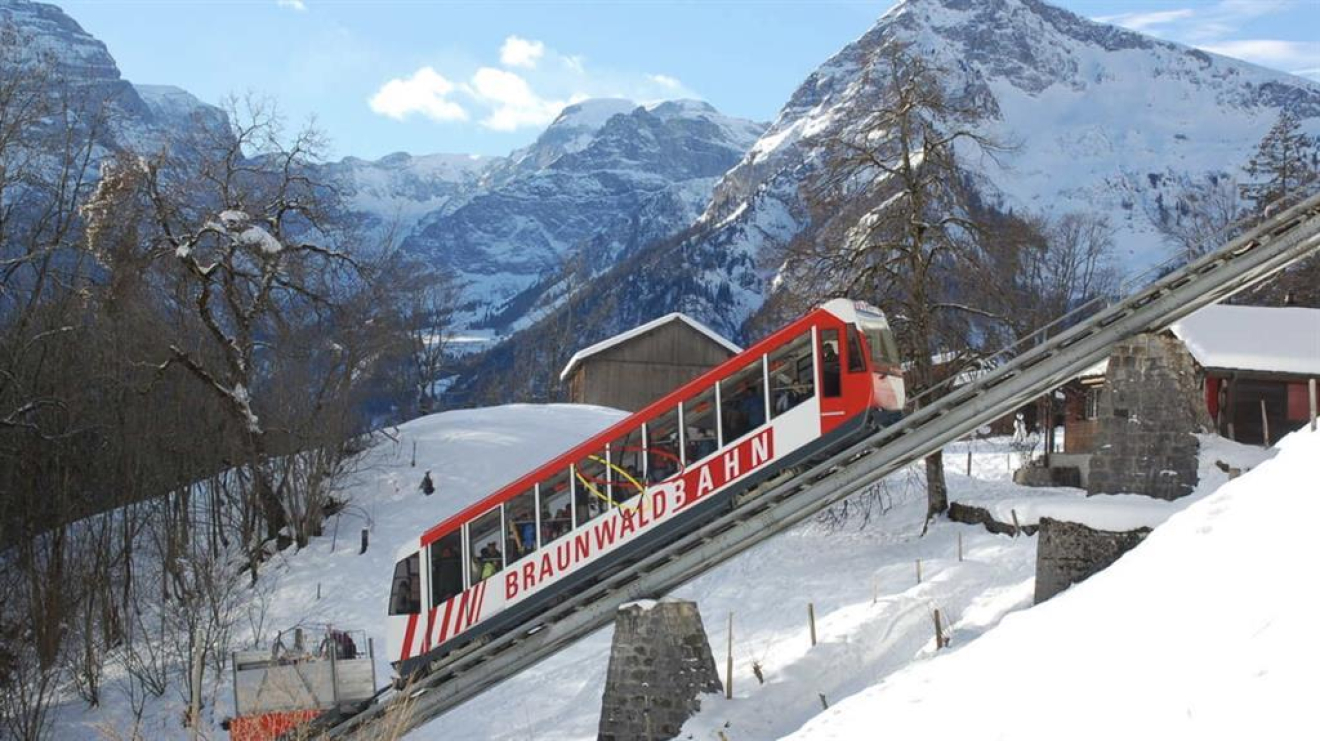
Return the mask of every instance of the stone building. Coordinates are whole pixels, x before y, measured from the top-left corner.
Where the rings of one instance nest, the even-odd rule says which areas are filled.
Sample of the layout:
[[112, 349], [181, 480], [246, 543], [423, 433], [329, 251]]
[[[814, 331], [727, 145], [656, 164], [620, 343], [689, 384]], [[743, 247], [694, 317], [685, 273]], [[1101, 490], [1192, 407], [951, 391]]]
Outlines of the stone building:
[[1084, 372], [1066, 387], [1065, 452], [1083, 469], [1085, 485], [1089, 492], [1131, 492], [1172, 499], [1190, 493], [1197, 481], [1197, 439], [1190, 433], [1215, 431], [1239, 442], [1263, 444], [1301, 427], [1309, 418], [1308, 380], [1320, 377], [1320, 310], [1289, 307], [1277, 308], [1214, 305], [1204, 308], [1171, 326], [1168, 332], [1141, 335], [1116, 344], [1108, 360]]
[[1191, 493], [1197, 484], [1199, 442], [1193, 433], [1209, 431], [1212, 425], [1200, 395], [1201, 382], [1193, 359], [1179, 340], [1167, 333], [1137, 335], [1114, 345], [1107, 368], [1104, 392], [1099, 401], [1098, 427], [1094, 437], [1095, 449], [1089, 460], [1088, 492], [1137, 493], [1164, 499], [1174, 499]]
[[671, 313], [579, 351], [571, 358], [561, 374], [561, 380], [568, 381], [570, 401], [636, 411], [740, 352], [740, 348], [701, 323], [681, 313]]

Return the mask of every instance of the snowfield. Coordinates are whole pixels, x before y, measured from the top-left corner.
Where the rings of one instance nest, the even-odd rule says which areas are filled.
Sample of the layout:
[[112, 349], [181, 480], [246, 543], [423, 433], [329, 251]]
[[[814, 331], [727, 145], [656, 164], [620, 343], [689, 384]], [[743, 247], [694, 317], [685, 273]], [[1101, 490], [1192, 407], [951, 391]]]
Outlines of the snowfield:
[[798, 741], [873, 738], [879, 729], [889, 732], [916, 731], [928, 738], [1031, 739], [1157, 738], [1162, 739], [1315, 738], [1314, 692], [1320, 645], [1309, 637], [1316, 606], [1314, 534], [1320, 515], [1320, 434], [1302, 430], [1280, 441], [1278, 456], [1175, 515], [1111, 568], [1040, 606], [1010, 617], [976, 643], [900, 672], [821, 714], [788, 738]]
[[[1179, 608], [1183, 590], [1168, 590], [1170, 584], [1223, 585], [1218, 609], [1236, 604], [1237, 577], [1266, 579], [1242, 592], [1263, 597], [1277, 587], [1296, 622], [1302, 575], [1292, 576], [1293, 592], [1282, 590], [1290, 564], [1306, 564], [1302, 538], [1284, 538], [1253, 520], [1246, 530], [1290, 556], [1258, 568], [1235, 565], [1242, 556], [1178, 556], [1179, 579], [1164, 574], [1148, 585], [1164, 602], [1089, 602], [1074, 615], [1023, 631], [1024, 617], [995, 628], [1005, 616], [1032, 606], [1036, 538], [992, 535], [980, 528], [940, 521], [922, 538], [923, 497], [914, 474], [904, 470], [850, 505], [851, 518], [840, 528], [810, 522], [733, 559], [677, 590], [675, 597], [698, 601], [723, 678], [728, 615], [734, 614], [734, 697], [704, 696], [702, 710], [684, 726], [683, 738], [773, 739], [814, 732], [822, 738], [868, 738], [859, 728], [929, 728], [936, 718], [890, 710], [875, 718], [866, 717], [873, 696], [925, 699], [945, 723], [954, 723], [946, 708], [972, 702], [943, 689], [957, 685], [941, 674], [938, 696], [922, 674], [976, 655], [981, 644], [1043, 636], [1042, 642], [1015, 644], [977, 666], [972, 695], [1033, 680], [1085, 704], [1096, 690], [1072, 691], [1087, 681], [1127, 693], [1118, 678], [1038, 663], [1071, 651], [1090, 658], [1094, 641], [1114, 626], [1147, 625], [1151, 635], [1122, 638], [1124, 646], [1177, 643], [1178, 633], [1195, 628], [1199, 643], [1186, 650], [1210, 652], [1216, 643], [1194, 623], [1214, 612], [1193, 594], [1187, 597], [1202, 613]], [[395, 553], [421, 531], [625, 415], [617, 410], [575, 405], [512, 405], [431, 415], [393, 429], [362, 455], [344, 491], [350, 505], [326, 523], [325, 534], [300, 551], [286, 550], [265, 566], [258, 587], [246, 591], [234, 649], [271, 641], [277, 630], [328, 623], [374, 636], [379, 684], [390, 676], [382, 623]], [[436, 738], [569, 740], [595, 738], [612, 631], [607, 627], [413, 732], [412, 741]], [[1020, 462], [1008, 438], [953, 443], [945, 455], [952, 499], [987, 506], [1012, 506], [1024, 517], [1104, 503], [1070, 489], [1028, 489], [1011, 484], [1010, 472]], [[111, 668], [102, 707], [88, 710], [73, 694], [55, 712], [56, 739], [127, 738], [133, 717]], [[1205, 437], [1201, 488], [1186, 501], [1203, 500], [1169, 520], [1172, 527], [1210, 506], [1222, 521], [1223, 497], [1208, 494], [1227, 479], [1213, 461], [1250, 469], [1272, 453]], [[183, 690], [172, 687], [163, 697], [149, 700], [140, 733], [146, 739], [182, 738]], [[211, 676], [205, 713], [210, 738], [227, 738], [218, 724], [233, 713], [230, 674]], [[965, 715], [971, 725], [1023, 705], [1027, 693], [985, 703], [991, 710]], [[1180, 653], [1161, 675], [1184, 671], [1203, 678], [1204, 660]], [[1025, 615], [1049, 615], [1093, 589], [1090, 582]], [[1287, 438], [1284, 462], [1304, 457], [1307, 439], [1314, 455], [1320, 436]], [[1301, 515], [1303, 498], [1266, 478], [1274, 499]], [[939, 608], [952, 648], [935, 651], [932, 610]], [[1281, 466], [1272, 462], [1226, 489], [1236, 492]], [[1148, 661], [1131, 652], [1121, 665], [1152, 675]], [[807, 604], [815, 606], [818, 646], [809, 643]], [[417, 484], [429, 469], [438, 492], [423, 497]], [[1239, 610], [1247, 627], [1272, 640], [1277, 635]], [[1019, 712], [1003, 737], [1030, 732]], [[369, 530], [370, 548], [359, 556], [360, 532]], [[1199, 702], [1196, 707], [1231, 709], [1229, 703]], [[1186, 505], [1157, 504], [1164, 516]], [[1303, 516], [1279, 525], [1302, 527]], [[965, 476], [970, 445], [973, 477]], [[822, 715], [821, 695], [832, 707]], [[1100, 655], [1123, 654], [1112, 646]], [[904, 711], [920, 714], [920, 702]]]

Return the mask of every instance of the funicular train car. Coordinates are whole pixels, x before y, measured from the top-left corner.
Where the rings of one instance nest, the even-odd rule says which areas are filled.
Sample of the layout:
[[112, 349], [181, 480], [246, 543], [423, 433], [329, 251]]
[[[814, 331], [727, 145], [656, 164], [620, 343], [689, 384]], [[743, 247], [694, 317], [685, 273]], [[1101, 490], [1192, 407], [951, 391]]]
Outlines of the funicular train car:
[[548, 605], [729, 509], [736, 497], [783, 470], [842, 445], [900, 416], [906, 396], [897, 349], [885, 316], [873, 306], [835, 298], [687, 384], [421, 534], [419, 540], [403, 548], [395, 568], [388, 612], [389, 656], [402, 678], [426, 672], [428, 663], [483, 638], [517, 626]]

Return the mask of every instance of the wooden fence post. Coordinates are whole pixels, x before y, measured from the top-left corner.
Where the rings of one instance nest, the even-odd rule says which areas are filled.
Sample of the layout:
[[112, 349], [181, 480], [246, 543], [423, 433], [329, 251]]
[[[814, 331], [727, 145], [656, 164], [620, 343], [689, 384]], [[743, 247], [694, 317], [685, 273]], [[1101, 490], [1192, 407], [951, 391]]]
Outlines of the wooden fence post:
[[1264, 447], [1268, 448], [1271, 444], [1271, 439], [1268, 418], [1267, 414], [1266, 403], [1264, 399], [1260, 399], [1259, 401], [1264, 440]]
[[1317, 380], [1313, 378], [1308, 380], [1310, 416], [1311, 418], [1310, 425], [1310, 431], [1317, 431]]
[[731, 611], [728, 618], [728, 631], [727, 654], [725, 691], [726, 699], [731, 699], [733, 691], [733, 613]]
[[936, 608], [933, 613], [933, 619], [937, 645], [937, 649], [941, 649], [948, 646], [948, 642], [944, 635], [943, 629], [941, 621], [940, 611]]
[[916, 559], [915, 564], [916, 580], [917, 584], [922, 584], [922, 576], [921, 559]]
[[961, 562], [963, 561], [963, 537], [961, 531], [957, 535], [957, 549], [958, 561]]
[[1018, 517], [1015, 509], [1011, 509], [1010, 511], [1012, 518], [1014, 527], [1013, 536], [1015, 538], [1017, 537], [1021, 529]]
[[808, 611], [810, 634], [811, 644], [813, 647], [817, 645], [817, 641], [816, 626], [814, 612], [814, 604], [809, 602], [808, 605]]

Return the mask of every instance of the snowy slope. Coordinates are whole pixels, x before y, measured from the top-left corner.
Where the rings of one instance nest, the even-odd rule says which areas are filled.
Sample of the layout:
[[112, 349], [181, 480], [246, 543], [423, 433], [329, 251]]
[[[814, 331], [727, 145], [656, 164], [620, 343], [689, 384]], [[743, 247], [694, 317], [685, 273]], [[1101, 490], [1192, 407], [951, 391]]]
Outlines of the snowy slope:
[[[811, 522], [747, 552], [678, 589], [675, 596], [698, 600], [715, 650], [724, 645], [727, 613], [735, 613], [735, 697], [705, 697], [704, 710], [687, 724], [685, 734], [714, 741], [721, 729], [740, 739], [776, 738], [793, 732], [819, 713], [818, 693], [836, 704], [916, 662], [932, 658], [930, 610], [941, 609], [956, 647], [964, 645], [997, 624], [1004, 615], [1029, 606], [1034, 586], [1035, 539], [990, 535], [981, 528], [940, 522], [921, 538], [924, 501], [910, 471], [889, 478], [871, 508], [865, 529], [857, 516], [840, 531]], [[255, 589], [242, 589], [232, 646], [238, 649], [298, 625], [325, 624], [362, 629], [377, 639], [377, 677], [390, 677], [380, 627], [396, 550], [425, 529], [576, 442], [622, 418], [621, 411], [570, 405], [514, 405], [436, 414], [393, 429], [360, 457], [342, 492], [349, 506], [326, 523], [325, 534], [300, 551], [286, 550], [264, 566]], [[594, 739], [611, 633], [605, 628], [413, 733], [409, 738]], [[983, 504], [1040, 497], [1087, 501], [1079, 490], [1029, 490], [1011, 484], [1010, 471], [1020, 463], [1006, 438], [954, 443], [947, 457], [951, 498]], [[53, 738], [70, 740], [99, 736], [107, 728], [126, 735], [132, 724], [121, 667], [112, 659], [100, 708], [88, 708], [70, 691], [54, 714]], [[177, 678], [163, 697], [148, 699], [141, 729], [144, 738], [182, 738], [183, 680]], [[1249, 469], [1268, 454], [1208, 438], [1199, 497], [1224, 481], [1213, 460]], [[209, 677], [204, 716], [217, 737], [219, 722], [232, 713], [232, 693], [227, 672]], [[807, 602], [815, 604], [820, 644], [810, 647], [805, 619]], [[430, 470], [439, 491], [426, 498], [416, 488], [425, 470]], [[371, 546], [365, 555], [357, 555], [361, 528], [369, 529]], [[759, 685], [752, 672], [753, 661], [762, 665], [767, 684]], [[968, 444], [973, 448], [972, 477], [963, 475]], [[915, 559], [922, 559], [922, 583], [915, 579]], [[956, 559], [960, 534], [966, 560]], [[410, 465], [415, 442], [417, 466]]]
[[[398, 443], [386, 437], [362, 456], [343, 494], [349, 502], [344, 511], [326, 523], [325, 534], [301, 551], [287, 550], [263, 567], [257, 587], [243, 591], [244, 604], [236, 606], [243, 619], [233, 640], [234, 648], [272, 640], [275, 632], [304, 624], [325, 624], [364, 629], [377, 641], [377, 677], [389, 678], [392, 671], [385, 656], [381, 619], [387, 603], [388, 580], [398, 548], [417, 537], [421, 531], [622, 417], [621, 412], [597, 407], [516, 405], [435, 415], [416, 420], [391, 431]], [[55, 714], [53, 737], [70, 741], [103, 737], [106, 727], [126, 737], [131, 725], [129, 704], [120, 691], [122, 668], [113, 666], [107, 670], [105, 701], [100, 708], [88, 708], [71, 694]], [[141, 738], [166, 739], [187, 737], [178, 721], [186, 704], [181, 691], [173, 687], [162, 697], [149, 701]], [[218, 724], [232, 713], [233, 692], [228, 673], [209, 679], [206, 714], [213, 739], [225, 737]], [[438, 493], [424, 498], [418, 488], [424, 470], [431, 470]], [[368, 553], [358, 556], [359, 532], [365, 526], [371, 533]], [[410, 466], [415, 442], [417, 467]]]
[[877, 727], [934, 738], [1073, 739], [1154, 738], [1315, 738], [1316, 723], [1312, 706], [1320, 647], [1312, 638], [1315, 607], [1313, 539], [1320, 508], [1315, 482], [1320, 476], [1320, 434], [1302, 431], [1281, 440], [1278, 456], [1172, 518], [1114, 566], [1039, 607], [1011, 617], [972, 645], [899, 673], [822, 714], [789, 738], [799, 741], [869, 738]]

